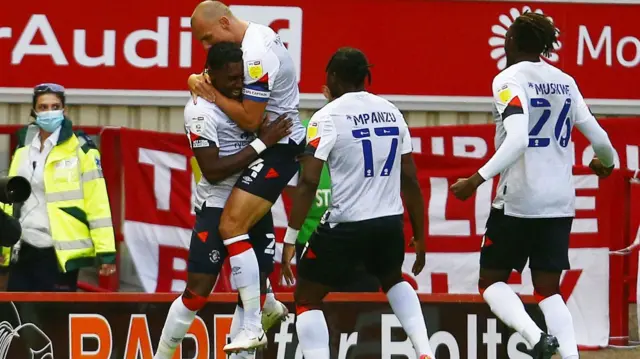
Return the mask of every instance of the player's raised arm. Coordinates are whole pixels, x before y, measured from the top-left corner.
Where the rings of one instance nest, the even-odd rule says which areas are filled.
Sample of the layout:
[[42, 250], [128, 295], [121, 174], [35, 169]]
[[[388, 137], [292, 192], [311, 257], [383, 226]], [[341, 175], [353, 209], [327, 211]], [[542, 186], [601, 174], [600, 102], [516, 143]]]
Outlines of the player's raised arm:
[[607, 134], [590, 111], [576, 85], [573, 90], [573, 97], [576, 104], [575, 109], [575, 124], [578, 129], [590, 142], [597, 158], [591, 161], [590, 166], [599, 177], [607, 177], [612, 171], [614, 167], [615, 151], [611, 143]]
[[217, 134], [214, 121], [206, 120], [210, 114], [206, 111], [185, 110], [185, 117], [192, 122], [188, 130], [191, 146], [203, 176], [209, 183], [214, 183], [224, 179], [242, 170], [258, 157], [259, 153], [290, 133], [291, 124], [284, 115], [271, 123], [263, 126], [260, 137], [252, 142], [240, 152], [229, 156], [219, 157], [219, 150]]
[[516, 161], [519, 157], [523, 155], [528, 146], [528, 110], [525, 92], [519, 84], [512, 79], [498, 75], [494, 80], [493, 87], [494, 103], [500, 117], [507, 136], [489, 161], [472, 176], [466, 179], [460, 179], [450, 188], [458, 199], [467, 200], [483, 182], [502, 172]]

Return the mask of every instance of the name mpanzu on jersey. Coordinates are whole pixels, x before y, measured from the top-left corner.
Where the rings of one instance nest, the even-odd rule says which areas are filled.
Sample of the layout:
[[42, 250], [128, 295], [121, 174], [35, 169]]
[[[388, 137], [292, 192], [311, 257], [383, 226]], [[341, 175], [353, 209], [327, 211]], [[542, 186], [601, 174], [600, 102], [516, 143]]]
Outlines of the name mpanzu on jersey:
[[537, 95], [570, 95], [570, 86], [566, 84], [550, 83], [541, 83], [543, 84], [529, 82], [528, 84], [529, 88], [535, 89]]
[[355, 126], [371, 123], [394, 122], [398, 122], [394, 114], [390, 112], [373, 112], [371, 113], [365, 113], [353, 116], [347, 115], [347, 120], [353, 120]]

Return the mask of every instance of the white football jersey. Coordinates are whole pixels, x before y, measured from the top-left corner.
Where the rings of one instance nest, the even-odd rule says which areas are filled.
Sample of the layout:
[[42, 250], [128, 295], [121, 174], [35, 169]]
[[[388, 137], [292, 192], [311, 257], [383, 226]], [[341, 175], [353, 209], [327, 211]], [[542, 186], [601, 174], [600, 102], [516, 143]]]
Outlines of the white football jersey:
[[[253, 133], [242, 130], [217, 106], [198, 97], [197, 105], [190, 100], [185, 107], [184, 113], [185, 129], [190, 145], [192, 149], [211, 147], [219, 147], [219, 157], [225, 157], [235, 154], [247, 146], [255, 137]], [[207, 207], [223, 208], [241, 172], [239, 172], [216, 183], [210, 183], [202, 176], [196, 186], [194, 206], [199, 209], [206, 200]]]
[[543, 61], [538, 62], [521, 62], [509, 67], [495, 77], [493, 81], [493, 90], [496, 130], [495, 144], [498, 149], [507, 135], [501, 122], [509, 116], [515, 114], [523, 114], [528, 118], [529, 140], [528, 147], [522, 156], [501, 174], [496, 197], [492, 206], [504, 209], [506, 215], [535, 218], [570, 217], [575, 215], [575, 192], [572, 175], [573, 159], [573, 145], [571, 141], [571, 132], [575, 124], [586, 121], [593, 116], [587, 106], [573, 78], [555, 67]]
[[353, 222], [400, 214], [404, 212], [401, 196], [401, 155], [412, 152], [411, 136], [402, 114], [391, 102], [365, 91], [346, 94], [326, 105], [313, 115], [309, 123], [307, 133], [307, 153], [328, 163], [332, 187], [332, 198], [325, 219], [329, 223]]
[[245, 77], [243, 93], [245, 98], [258, 102], [267, 102], [266, 113], [271, 120], [275, 120], [278, 116], [286, 113], [293, 122], [290, 135], [281, 139], [279, 143], [289, 143], [289, 138], [299, 145], [304, 140], [305, 130], [299, 119], [299, 91], [294, 63], [288, 51], [277, 34], [270, 28], [261, 24], [250, 23], [242, 42]]

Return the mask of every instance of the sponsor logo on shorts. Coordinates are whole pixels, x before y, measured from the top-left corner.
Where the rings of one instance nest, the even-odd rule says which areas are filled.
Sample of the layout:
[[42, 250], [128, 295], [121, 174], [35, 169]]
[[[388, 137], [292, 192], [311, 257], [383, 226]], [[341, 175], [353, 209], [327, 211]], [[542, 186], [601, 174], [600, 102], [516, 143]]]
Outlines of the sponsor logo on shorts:
[[232, 275], [237, 275], [241, 274], [241, 267], [235, 266], [233, 267], [232, 268]]
[[209, 256], [211, 262], [214, 263], [218, 263], [220, 259], [220, 252], [217, 250], [212, 250]]
[[242, 182], [245, 184], [249, 184], [251, 183], [253, 179], [249, 176], [243, 176], [242, 178]]

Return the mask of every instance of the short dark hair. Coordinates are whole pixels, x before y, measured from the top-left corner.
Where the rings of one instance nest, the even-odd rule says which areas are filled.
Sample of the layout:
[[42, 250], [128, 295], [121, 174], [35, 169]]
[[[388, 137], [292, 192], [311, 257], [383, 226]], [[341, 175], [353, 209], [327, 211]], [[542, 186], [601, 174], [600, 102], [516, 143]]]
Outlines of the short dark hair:
[[355, 86], [360, 86], [364, 84], [365, 78], [371, 83], [371, 78], [370, 65], [364, 53], [358, 49], [347, 47], [343, 47], [338, 50], [331, 58], [326, 68], [326, 73], [334, 73], [340, 81]]
[[540, 54], [548, 57], [554, 48], [554, 44], [557, 43], [558, 30], [553, 23], [550, 18], [542, 14], [531, 12], [526, 12], [517, 18], [511, 26], [513, 36], [517, 47], [519, 51], [529, 54]]
[[218, 70], [222, 68], [229, 63], [242, 62], [243, 58], [243, 52], [241, 48], [238, 44], [231, 42], [219, 42], [209, 48], [207, 58], [207, 68], [214, 70]]

